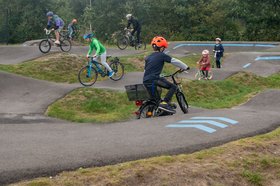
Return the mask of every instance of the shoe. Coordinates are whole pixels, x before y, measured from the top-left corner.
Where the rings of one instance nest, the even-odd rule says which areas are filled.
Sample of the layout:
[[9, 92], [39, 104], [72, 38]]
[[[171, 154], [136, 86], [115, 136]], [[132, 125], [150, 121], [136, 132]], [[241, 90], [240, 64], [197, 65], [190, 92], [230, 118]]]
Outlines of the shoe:
[[58, 40], [56, 40], [55, 43], [56, 45], [60, 45], [60, 41]]
[[164, 101], [162, 102], [161, 102], [158, 108], [161, 110], [165, 111], [169, 113], [175, 114], [176, 112], [169, 104]]
[[113, 71], [109, 72], [108, 76], [111, 78], [115, 73], [116, 72]]

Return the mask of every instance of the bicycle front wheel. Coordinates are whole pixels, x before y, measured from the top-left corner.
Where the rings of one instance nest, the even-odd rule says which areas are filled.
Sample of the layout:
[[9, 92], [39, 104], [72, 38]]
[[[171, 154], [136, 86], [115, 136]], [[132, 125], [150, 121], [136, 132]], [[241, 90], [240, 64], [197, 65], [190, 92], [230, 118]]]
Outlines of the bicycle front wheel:
[[111, 69], [114, 71], [114, 75], [111, 77], [109, 78], [112, 79], [113, 81], [117, 81], [123, 78], [124, 74], [124, 68], [123, 64], [122, 64], [119, 62], [112, 62], [110, 65]]
[[179, 105], [181, 109], [184, 114], [188, 113], [188, 110], [189, 106], [185, 97], [183, 93], [182, 92], [178, 92], [176, 95], [177, 100]]
[[96, 70], [97, 69], [91, 68], [89, 67], [91, 66], [87, 66], [83, 67], [79, 72], [78, 77], [80, 83], [84, 86], [92, 86], [97, 80], [98, 74]]
[[201, 80], [202, 78], [202, 73], [200, 71], [197, 71], [196, 75], [195, 73], [195, 79], [197, 80]]
[[45, 39], [46, 40], [42, 40], [39, 44], [39, 50], [43, 53], [48, 53], [51, 49], [51, 44], [49, 40]]
[[142, 43], [138, 45], [139, 44], [135, 44], [135, 49], [138, 50], [146, 50], [146, 44], [147, 43], [143, 42]]
[[121, 37], [117, 39], [117, 47], [121, 50], [123, 50], [127, 48], [129, 44], [129, 42], [127, 38], [125, 37]]
[[72, 46], [71, 41], [68, 39], [64, 39], [59, 42], [61, 42], [60, 47], [63, 52], [69, 52], [71, 50]]

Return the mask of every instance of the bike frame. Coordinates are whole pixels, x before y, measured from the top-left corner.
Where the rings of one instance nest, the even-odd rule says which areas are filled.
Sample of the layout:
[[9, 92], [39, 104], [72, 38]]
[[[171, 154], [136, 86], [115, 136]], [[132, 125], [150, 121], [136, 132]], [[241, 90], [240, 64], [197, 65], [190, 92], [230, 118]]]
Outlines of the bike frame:
[[[101, 74], [102, 77], [105, 77], [108, 73], [107, 69], [100, 63], [93, 58], [90, 58], [89, 62], [88, 60], [88, 68], [89, 66], [88, 71], [88, 76], [92, 75], [91, 74], [91, 68], [94, 68], [95, 65], [95, 69], [96, 67], [98, 73]], [[104, 67], [105, 69], [105, 71], [101, 68]]]

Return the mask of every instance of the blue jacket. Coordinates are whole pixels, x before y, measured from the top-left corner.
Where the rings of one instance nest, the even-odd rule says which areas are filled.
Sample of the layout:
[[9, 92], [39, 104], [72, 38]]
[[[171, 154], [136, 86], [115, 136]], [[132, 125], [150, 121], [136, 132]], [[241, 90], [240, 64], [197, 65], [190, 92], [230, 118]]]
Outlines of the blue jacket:
[[53, 15], [52, 19], [48, 21], [47, 26], [48, 29], [51, 28], [52, 25], [54, 25], [55, 29], [57, 29], [64, 26], [64, 22], [61, 18], [56, 15]]
[[216, 53], [216, 57], [218, 58], [223, 57], [224, 49], [222, 44], [217, 44], [214, 46], [214, 50]]

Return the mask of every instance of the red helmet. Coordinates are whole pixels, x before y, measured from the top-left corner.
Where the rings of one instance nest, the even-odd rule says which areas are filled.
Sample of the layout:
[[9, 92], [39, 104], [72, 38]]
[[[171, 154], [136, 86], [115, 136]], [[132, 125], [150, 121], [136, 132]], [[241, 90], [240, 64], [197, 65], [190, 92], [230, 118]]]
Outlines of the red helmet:
[[154, 37], [151, 43], [152, 46], [155, 45], [158, 47], [162, 47], [167, 48], [168, 47], [168, 43], [166, 39], [160, 36], [155, 36], [157, 37]]

